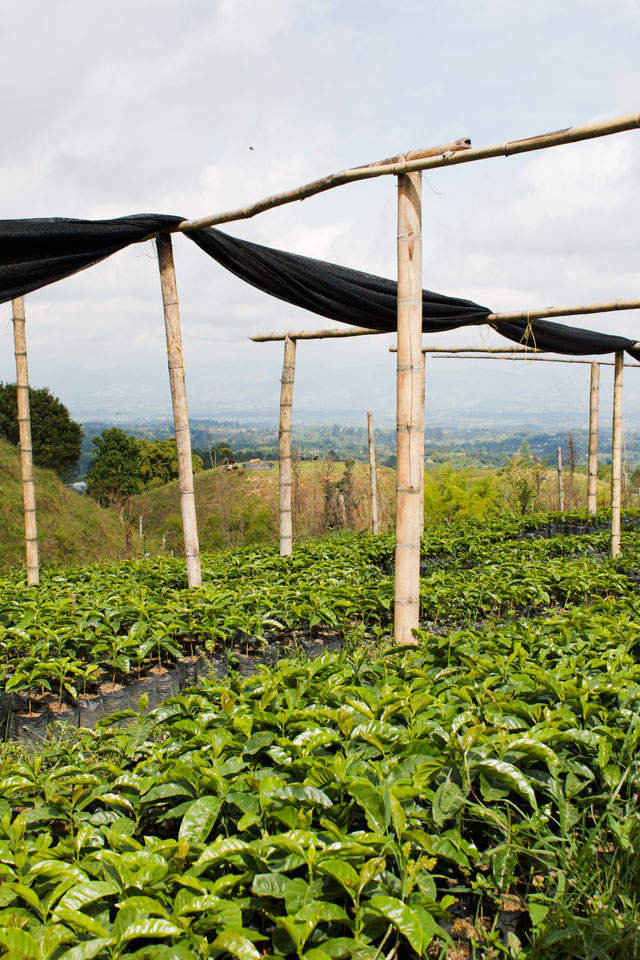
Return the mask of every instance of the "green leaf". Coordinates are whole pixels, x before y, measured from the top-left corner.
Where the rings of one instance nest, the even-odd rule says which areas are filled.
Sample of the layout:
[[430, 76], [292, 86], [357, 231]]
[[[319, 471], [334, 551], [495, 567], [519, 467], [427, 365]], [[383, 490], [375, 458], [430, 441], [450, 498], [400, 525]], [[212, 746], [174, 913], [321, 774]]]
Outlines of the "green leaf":
[[251, 941], [240, 935], [229, 931], [225, 931], [216, 937], [211, 945], [212, 949], [225, 950], [239, 960], [260, 960], [261, 955]]
[[139, 937], [144, 938], [175, 936], [183, 933], [183, 930], [175, 924], [165, 919], [149, 918], [128, 925], [119, 938], [119, 942], [123, 943]]
[[58, 907], [54, 912], [54, 916], [70, 927], [78, 928], [92, 934], [93, 937], [100, 938], [108, 938], [108, 932], [97, 920], [81, 912]]
[[268, 873], [264, 874], [255, 874], [252, 885], [252, 893], [256, 896], [266, 896], [276, 898], [284, 898], [289, 879], [284, 874], [276, 873]]
[[517, 860], [515, 852], [511, 846], [506, 843], [495, 848], [491, 853], [491, 861], [493, 874], [496, 884], [501, 891], [507, 888], [513, 879], [513, 875]]
[[385, 835], [391, 821], [390, 803], [386, 804], [382, 792], [382, 788], [377, 789], [370, 784], [358, 781], [351, 783], [349, 789], [350, 794], [363, 809], [370, 830]]
[[551, 768], [559, 766], [560, 761], [556, 753], [546, 744], [534, 739], [525, 737], [521, 737], [508, 743], [507, 746], [508, 751], [514, 750], [543, 761]]
[[70, 949], [60, 956], [57, 960], [91, 960], [101, 952], [105, 948], [113, 943], [112, 939], [100, 938], [96, 938], [82, 943]]
[[402, 838], [410, 840], [423, 850], [432, 855], [455, 863], [466, 868], [470, 866], [467, 855], [451, 838], [444, 835], [431, 835], [422, 830], [416, 829], [407, 831]]
[[359, 877], [354, 868], [347, 862], [343, 860], [330, 859], [319, 862], [317, 867], [318, 871], [327, 874], [337, 880], [340, 885], [351, 894], [357, 889]]
[[180, 826], [178, 838], [180, 842], [200, 843], [207, 839], [216, 820], [221, 807], [221, 800], [214, 796], [206, 796], [192, 802], [184, 815]]
[[549, 905], [539, 902], [533, 900], [529, 900], [528, 907], [529, 916], [534, 927], [538, 927], [545, 919], [549, 911]]
[[16, 882], [6, 883], [6, 889], [14, 891], [22, 899], [36, 910], [36, 912], [42, 915], [43, 907], [35, 891], [21, 883]]
[[303, 878], [296, 878], [287, 882], [284, 889], [285, 905], [287, 913], [291, 915], [297, 914], [299, 910], [308, 903], [313, 901], [321, 892], [322, 888], [322, 881], [316, 880], [309, 884]]
[[40, 954], [38, 946], [35, 940], [28, 932], [18, 928], [9, 928], [5, 929], [0, 929], [0, 944], [13, 953], [19, 954], [32, 960], [38, 960]]
[[336, 904], [325, 901], [316, 901], [303, 907], [296, 915], [296, 920], [303, 921], [312, 921], [316, 926], [320, 921], [328, 922], [341, 921], [350, 922], [347, 914], [343, 908]]
[[57, 909], [63, 908], [76, 911], [86, 904], [91, 903], [102, 898], [117, 894], [119, 889], [114, 883], [102, 881], [94, 881], [78, 885], [67, 891], [59, 901]]
[[395, 898], [386, 896], [375, 896], [366, 904], [380, 913], [393, 924], [396, 929], [405, 936], [414, 950], [421, 956], [423, 945], [423, 935], [421, 919], [414, 911], [401, 901]]
[[449, 819], [454, 818], [465, 802], [465, 794], [457, 784], [450, 780], [445, 780], [435, 792], [432, 804], [432, 808], [433, 818], [436, 826], [440, 827]]
[[535, 795], [529, 782], [519, 769], [511, 764], [494, 759], [488, 758], [476, 764], [476, 768], [486, 773], [504, 783], [516, 792], [529, 801], [532, 807], [537, 810], [537, 803]]

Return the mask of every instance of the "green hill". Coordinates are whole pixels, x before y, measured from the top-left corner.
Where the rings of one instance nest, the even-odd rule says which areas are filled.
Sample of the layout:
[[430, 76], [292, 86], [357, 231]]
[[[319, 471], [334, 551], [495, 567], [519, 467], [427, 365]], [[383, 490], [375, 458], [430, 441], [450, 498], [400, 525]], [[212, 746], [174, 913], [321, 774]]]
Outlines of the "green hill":
[[[35, 481], [40, 561], [42, 566], [69, 566], [117, 559], [123, 556], [124, 537], [117, 513], [99, 508], [96, 502], [65, 487], [54, 472], [35, 468]], [[5, 572], [24, 563], [24, 525], [19, 455], [17, 450], [5, 441], [0, 439], [0, 501], [2, 508], [0, 515], [0, 571]]]
[[[223, 467], [195, 474], [194, 484], [200, 543], [202, 551], [237, 547], [254, 543], [278, 543], [278, 464], [271, 470], [227, 470]], [[299, 539], [326, 535], [328, 528], [340, 526], [344, 516], [336, 516], [331, 494], [345, 477], [344, 463], [316, 461], [293, 464], [294, 538]], [[151, 490], [135, 499], [134, 514], [143, 518], [143, 550], [153, 553], [168, 551], [180, 552], [182, 540], [178, 480]], [[351, 489], [342, 491], [346, 501], [347, 525], [355, 529], [370, 529], [369, 482], [369, 465], [360, 463], [353, 466]], [[395, 471], [379, 466], [378, 473], [381, 528], [389, 530], [393, 512]], [[134, 543], [139, 538], [134, 528]]]

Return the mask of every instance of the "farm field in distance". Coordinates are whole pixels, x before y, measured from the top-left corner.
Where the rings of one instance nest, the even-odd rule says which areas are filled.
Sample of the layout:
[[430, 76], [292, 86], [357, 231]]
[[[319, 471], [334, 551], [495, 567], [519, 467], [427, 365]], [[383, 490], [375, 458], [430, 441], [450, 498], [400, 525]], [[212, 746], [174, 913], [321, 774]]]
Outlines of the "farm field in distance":
[[422, 625], [417, 647], [400, 649], [390, 645], [394, 544], [392, 535], [344, 534], [297, 544], [290, 559], [264, 546], [204, 555], [202, 588], [189, 590], [180, 558], [150, 557], [64, 571], [45, 570], [37, 594], [18, 572], [0, 579], [1, 713], [19, 739], [3, 745], [0, 761], [0, 940], [6, 957], [70, 960], [125, 958], [355, 958], [412, 957], [632, 958], [640, 956], [639, 868], [640, 600], [637, 595], [640, 525], [632, 512], [624, 518], [621, 556], [611, 562], [606, 516], [575, 512], [445, 523], [425, 530], [421, 584]]

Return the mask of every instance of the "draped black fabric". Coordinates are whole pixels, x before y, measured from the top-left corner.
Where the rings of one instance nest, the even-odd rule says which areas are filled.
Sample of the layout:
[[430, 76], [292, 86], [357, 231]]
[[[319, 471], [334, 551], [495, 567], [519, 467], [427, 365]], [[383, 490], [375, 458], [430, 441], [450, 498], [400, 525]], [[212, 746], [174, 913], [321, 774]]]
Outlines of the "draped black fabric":
[[[325, 317], [352, 325], [387, 331], [395, 331], [397, 324], [397, 282], [348, 268], [236, 239], [218, 230], [210, 228], [188, 234], [200, 248], [235, 275], [266, 293]], [[483, 320], [492, 311], [471, 301], [446, 296], [423, 289], [423, 327], [425, 331], [440, 332]]]
[[81, 220], [58, 218], [42, 219], [0, 220], [0, 303], [28, 293], [80, 271], [104, 259], [127, 246], [178, 222], [182, 218], [161, 215], [141, 214], [110, 220]]
[[[187, 234], [202, 250], [235, 275], [266, 293], [319, 315], [351, 325], [386, 331], [396, 330], [396, 282], [362, 272], [236, 239], [218, 230], [208, 228]], [[75, 273], [134, 243], [179, 223], [184, 218], [155, 214], [141, 214], [110, 220], [43, 219], [0, 221], [0, 303], [25, 294]], [[629, 338], [597, 333], [544, 320], [501, 322], [496, 331], [513, 342], [555, 352], [573, 355], [593, 355], [625, 350], [640, 361], [640, 353]], [[433, 333], [442, 332], [481, 322], [494, 311], [467, 300], [423, 290], [423, 331]]]

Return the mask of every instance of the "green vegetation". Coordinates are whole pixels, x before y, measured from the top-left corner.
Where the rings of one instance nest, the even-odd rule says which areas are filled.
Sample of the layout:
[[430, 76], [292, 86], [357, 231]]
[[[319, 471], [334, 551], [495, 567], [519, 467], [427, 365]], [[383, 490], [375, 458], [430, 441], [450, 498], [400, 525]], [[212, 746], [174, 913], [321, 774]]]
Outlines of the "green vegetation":
[[[92, 499], [80, 496], [63, 485], [54, 472], [36, 468], [35, 476], [38, 516], [39, 550], [41, 562], [44, 566], [70, 566], [88, 562], [102, 562], [120, 558], [123, 553], [123, 538], [117, 516], [100, 508]], [[24, 522], [19, 458], [16, 449], [0, 439], [0, 497], [2, 504], [0, 515], [0, 571], [8, 572], [12, 568], [20, 568], [24, 563]]]
[[[70, 418], [67, 408], [45, 388], [29, 388], [30, 414], [33, 455], [34, 465], [53, 470], [59, 475], [64, 477], [73, 474], [80, 457], [83, 433], [81, 426]], [[16, 447], [19, 445], [19, 430], [17, 418], [17, 384], [0, 383], [0, 436]]]
[[[640, 602], [635, 589], [640, 548], [638, 523], [624, 524], [622, 557], [609, 561], [603, 519], [578, 513], [447, 523], [426, 531], [421, 589], [423, 626], [417, 648], [388, 647], [392, 584], [393, 539], [356, 535], [300, 544], [290, 559], [256, 548], [204, 557], [202, 590], [188, 590], [181, 561], [155, 558], [47, 575], [37, 595], [16, 575], [0, 583], [0, 622], [5, 686], [55, 705], [110, 678], [140, 677], [186, 653], [231, 654], [231, 675], [180, 692], [151, 713], [127, 709], [97, 727], [32, 750], [9, 744], [0, 755], [0, 942], [8, 959], [251, 958], [265, 956], [309, 960], [482, 956], [543, 960], [640, 958], [639, 860]], [[320, 643], [330, 630], [345, 646], [310, 663], [297, 652]], [[279, 663], [243, 680], [232, 667], [263, 662], [270, 651]]]

